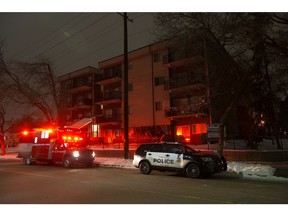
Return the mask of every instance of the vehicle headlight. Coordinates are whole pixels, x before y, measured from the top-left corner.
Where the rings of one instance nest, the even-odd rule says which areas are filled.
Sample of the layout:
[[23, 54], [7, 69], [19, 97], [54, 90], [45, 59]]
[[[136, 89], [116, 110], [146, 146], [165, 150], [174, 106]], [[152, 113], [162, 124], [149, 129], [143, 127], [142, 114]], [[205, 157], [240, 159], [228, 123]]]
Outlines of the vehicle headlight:
[[202, 161], [207, 162], [212, 161], [214, 160], [210, 157], [201, 157]]
[[93, 159], [96, 155], [94, 151], [92, 151], [92, 157]]
[[81, 156], [80, 155], [79, 151], [73, 151], [73, 156], [77, 158], [77, 157]]

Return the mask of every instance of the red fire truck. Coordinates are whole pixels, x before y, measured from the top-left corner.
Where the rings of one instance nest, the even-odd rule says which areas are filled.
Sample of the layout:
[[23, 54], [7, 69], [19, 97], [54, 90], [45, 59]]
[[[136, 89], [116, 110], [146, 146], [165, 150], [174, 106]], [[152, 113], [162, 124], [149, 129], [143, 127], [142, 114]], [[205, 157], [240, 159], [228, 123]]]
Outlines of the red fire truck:
[[37, 128], [30, 130], [25, 130], [21, 132], [20, 137], [18, 148], [18, 157], [23, 158], [23, 162], [28, 165], [36, 164], [36, 161], [43, 162], [47, 162], [51, 164], [57, 163], [61, 163], [68, 168], [75, 164], [80, 164], [85, 165], [89, 167], [93, 165], [93, 161], [95, 157], [95, 152], [87, 147], [85, 141], [85, 134], [82, 130], [67, 128], [47, 129], [41, 128]]

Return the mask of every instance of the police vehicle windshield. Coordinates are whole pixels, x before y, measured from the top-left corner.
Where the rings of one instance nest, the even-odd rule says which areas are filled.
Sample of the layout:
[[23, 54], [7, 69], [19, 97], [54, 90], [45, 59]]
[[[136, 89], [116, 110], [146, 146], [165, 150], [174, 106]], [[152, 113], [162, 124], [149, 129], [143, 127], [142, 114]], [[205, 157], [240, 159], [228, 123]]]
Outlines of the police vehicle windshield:
[[187, 146], [183, 147], [185, 148], [184, 151], [184, 153], [196, 153], [197, 151]]

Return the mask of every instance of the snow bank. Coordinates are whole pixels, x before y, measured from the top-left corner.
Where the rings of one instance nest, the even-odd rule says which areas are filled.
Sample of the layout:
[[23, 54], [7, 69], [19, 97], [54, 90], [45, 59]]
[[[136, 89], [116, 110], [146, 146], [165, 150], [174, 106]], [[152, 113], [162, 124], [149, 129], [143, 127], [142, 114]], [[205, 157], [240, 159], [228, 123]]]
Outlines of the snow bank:
[[256, 164], [252, 164], [233, 162], [231, 162], [227, 164], [228, 166], [227, 172], [235, 172], [240, 176], [243, 178], [247, 178], [260, 180], [285, 181], [287, 182], [288, 180], [287, 178], [279, 177], [274, 176], [275, 171], [276, 169], [272, 167], [267, 165]]
[[[228, 162], [228, 165], [227, 174], [231, 173], [235, 173], [241, 177], [243, 178], [250, 179], [260, 180], [273, 181], [284, 181], [288, 182], [288, 178], [278, 177], [274, 176], [275, 171], [276, 169], [272, 167], [267, 165], [255, 164], [251, 164], [235, 162]], [[123, 168], [136, 169], [133, 165], [132, 163], [133, 159], [114, 158], [102, 157], [98, 157], [95, 159], [95, 163], [101, 166]]]

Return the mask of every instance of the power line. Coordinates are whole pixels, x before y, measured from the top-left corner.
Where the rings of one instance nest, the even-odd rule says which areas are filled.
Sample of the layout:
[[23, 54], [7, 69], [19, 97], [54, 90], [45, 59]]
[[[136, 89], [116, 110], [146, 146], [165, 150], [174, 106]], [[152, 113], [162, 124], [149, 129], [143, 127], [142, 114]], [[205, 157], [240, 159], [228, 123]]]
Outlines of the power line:
[[[64, 50], [61, 52], [53, 56], [52, 60], [55, 59], [56, 59], [62, 56], [66, 53], [72, 50], [77, 50], [79, 48], [84, 48], [81, 45], [88, 42], [94, 41], [99, 38], [100, 38], [106, 34], [112, 31], [113, 30], [117, 30], [113, 27], [116, 26], [123, 21], [121, 20], [117, 22], [113, 24], [112, 24], [101, 31], [105, 30], [103, 31], [105, 32], [97, 32], [94, 34], [90, 36], [84, 41], [80, 42], [78, 45], [73, 48], [69, 50]], [[141, 17], [145, 16], [145, 14], [141, 14], [141, 15], [136, 16], [132, 19], [137, 19]], [[118, 26], [119, 29], [122, 26]], [[95, 37], [96, 36], [98, 37]]]
[[[82, 44], [84, 43], [88, 43], [100, 38], [106, 34], [112, 31], [118, 29], [113, 28], [118, 25], [121, 21], [119, 21], [119, 22], [111, 24], [111, 25], [104, 29], [103, 30], [105, 31], [100, 32], [96, 32], [96, 33], [88, 37], [85, 41], [81, 41], [77, 46], [72, 47], [72, 51], [73, 50], [77, 50], [79, 48], [83, 48]], [[71, 51], [71, 48], [70, 50], [66, 49], [57, 54], [53, 55], [52, 61], [54, 59], [56, 59], [62, 56], [66, 53], [70, 51]], [[120, 27], [119, 25], [118, 27]]]
[[[62, 44], [66, 41], [74, 37], [88, 28], [96, 23], [97, 23], [104, 19], [106, 17], [111, 15], [105, 15], [103, 16], [99, 19], [98, 19], [90, 24], [81, 29], [74, 34], [67, 38], [61, 41], [49, 48], [43, 51], [39, 54], [37, 55], [40, 56], [49, 51]], [[31, 60], [35, 58], [35, 57], [31, 59], [29, 60]]]
[[[89, 57], [101, 52], [102, 51], [115, 44], [123, 40], [123, 37], [122, 37], [117, 40], [113, 41], [110, 43], [102, 47], [101, 48], [91, 52], [81, 58], [79, 58], [71, 64], [71, 63], [64, 65], [60, 68], [57, 70], [61, 71], [65, 69], [68, 66], [74, 65], [80, 62], [81, 62]], [[132, 38], [145, 32], [150, 31], [149, 27], [148, 29], [143, 30], [132, 34], [129, 34], [129, 38]], [[147, 14], [142, 14], [133, 18], [137, 23], [137, 19], [146, 15]], [[115, 24], [119, 23], [119, 22], [115, 23]], [[113, 26], [114, 24], [110, 25]], [[109, 28], [108, 26], [107, 30]], [[123, 21], [119, 21], [121, 22]], [[108, 32], [110, 32], [109, 30]]]
[[[78, 60], [77, 61], [73, 61], [72, 65], [70, 62], [69, 65], [69, 66], [74, 65], [82, 61], [88, 57], [89, 57], [98, 53], [117, 43], [121, 41], [123, 41], [123, 37], [120, 38], [112, 42], [97, 50], [91, 52], [87, 55], [83, 56], [82, 58], [78, 58]], [[130, 38], [136, 36], [134, 35], [139, 35], [139, 34], [147, 31], [150, 29], [145, 29], [147, 30], [143, 30], [139, 32], [133, 33], [135, 34], [130, 34], [129, 36]], [[58, 70], [60, 71], [67, 67], [68, 65], [67, 63], [66, 65], [65, 65]]]
[[[67, 22], [65, 23], [55, 30], [49, 33], [40, 39], [35, 42], [34, 45], [37, 44], [42, 41], [46, 39], [47, 38], [51, 37], [51, 35], [55, 34], [57, 32], [63, 28], [63, 27], [67, 25], [71, 22], [78, 18], [78, 17], [82, 15], [83, 14], [79, 14], [75, 16]], [[22, 59], [25, 55], [25, 54], [34, 50], [37, 48], [39, 48], [44, 45], [42, 44], [41, 43], [39, 47], [39, 45], [36, 47], [32, 47], [30, 46], [26, 47], [21, 51], [17, 54], [12, 57], [15, 58], [19, 55], [21, 54], [21, 56], [17, 58]], [[52, 40], [47, 41], [49, 42]]]

